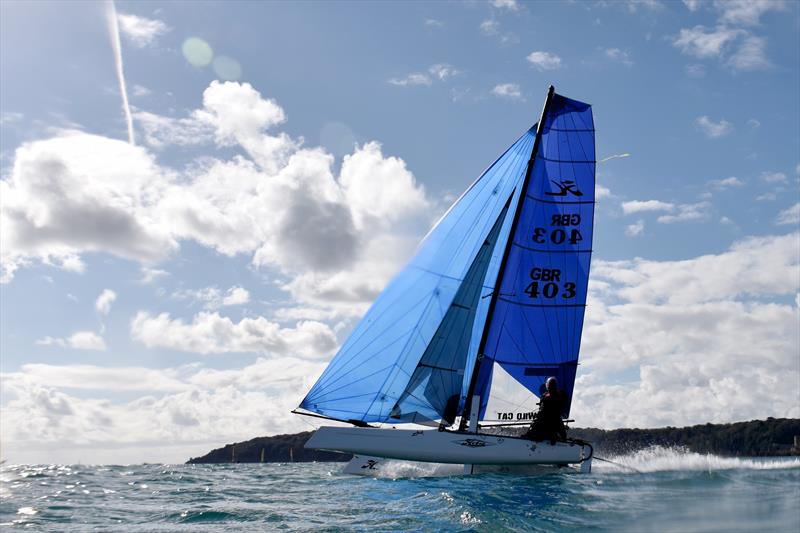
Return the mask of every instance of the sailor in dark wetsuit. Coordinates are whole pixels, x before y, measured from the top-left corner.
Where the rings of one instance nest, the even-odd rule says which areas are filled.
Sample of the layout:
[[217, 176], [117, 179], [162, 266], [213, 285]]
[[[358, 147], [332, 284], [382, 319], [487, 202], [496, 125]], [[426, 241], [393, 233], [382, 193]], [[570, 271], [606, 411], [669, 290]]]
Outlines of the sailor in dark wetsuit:
[[546, 382], [546, 392], [543, 394], [539, 403], [539, 409], [530, 428], [522, 437], [537, 441], [546, 440], [550, 440], [553, 444], [558, 440], [562, 441], [566, 440], [566, 428], [562, 419], [562, 414], [568, 402], [568, 396], [562, 391], [558, 389], [557, 381], [555, 377], [549, 377]]

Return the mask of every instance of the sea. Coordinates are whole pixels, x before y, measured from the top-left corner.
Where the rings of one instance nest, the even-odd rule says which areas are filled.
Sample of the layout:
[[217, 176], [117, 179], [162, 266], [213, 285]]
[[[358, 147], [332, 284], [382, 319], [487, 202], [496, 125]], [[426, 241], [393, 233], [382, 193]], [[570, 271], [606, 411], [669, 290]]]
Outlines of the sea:
[[569, 531], [650, 532], [800, 532], [800, 458], [727, 458], [692, 453], [678, 449], [653, 448], [632, 454], [595, 460], [591, 475], [563, 469], [538, 475], [484, 474], [462, 476], [463, 467], [393, 463], [376, 478], [342, 474], [343, 463], [289, 463], [193, 465], [3, 465], [0, 469], [0, 531], [89, 532], [318, 531], [547, 532]]

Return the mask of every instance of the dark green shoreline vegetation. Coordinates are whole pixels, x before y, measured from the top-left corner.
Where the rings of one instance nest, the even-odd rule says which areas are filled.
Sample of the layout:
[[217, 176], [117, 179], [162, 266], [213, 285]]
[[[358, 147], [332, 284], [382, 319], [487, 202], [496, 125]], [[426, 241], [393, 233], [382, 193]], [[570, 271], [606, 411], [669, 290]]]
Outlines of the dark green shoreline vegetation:
[[[599, 454], [616, 455], [635, 452], [653, 446], [682, 447], [692, 452], [725, 456], [781, 456], [800, 455], [800, 449], [794, 447], [796, 437], [800, 441], [800, 419], [770, 419], [724, 424], [706, 424], [680, 428], [670, 427], [651, 429], [626, 429], [606, 430], [591, 428], [575, 428], [570, 430], [569, 437], [590, 440]], [[346, 461], [352, 458], [350, 454], [309, 450], [302, 447], [314, 432], [308, 431], [299, 433], [256, 438], [215, 449], [203, 456], [189, 459], [188, 464], [215, 463], [301, 462], [320, 461]], [[525, 428], [514, 428], [514, 433], [521, 433]], [[507, 432], [511, 433], [512, 428], [506, 428]]]

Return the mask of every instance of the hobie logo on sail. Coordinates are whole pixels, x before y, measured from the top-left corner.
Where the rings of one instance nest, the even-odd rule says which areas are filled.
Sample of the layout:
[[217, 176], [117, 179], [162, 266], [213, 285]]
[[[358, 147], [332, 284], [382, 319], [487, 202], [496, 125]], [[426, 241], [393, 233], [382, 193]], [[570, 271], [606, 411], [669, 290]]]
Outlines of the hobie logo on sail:
[[583, 192], [582, 192], [575, 187], [577, 187], [576, 183], [572, 180], [560, 180], [562, 181], [549, 180], [559, 188], [559, 192], [545, 192], [546, 195], [555, 196], [566, 196], [570, 193], [577, 197], [583, 196]]

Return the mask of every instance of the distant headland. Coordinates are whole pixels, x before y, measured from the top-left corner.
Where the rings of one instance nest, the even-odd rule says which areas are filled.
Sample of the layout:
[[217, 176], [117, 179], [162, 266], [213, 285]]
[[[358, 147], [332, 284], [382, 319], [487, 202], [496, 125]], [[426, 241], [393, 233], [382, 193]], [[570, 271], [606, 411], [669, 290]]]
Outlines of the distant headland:
[[[575, 428], [570, 430], [569, 437], [584, 439], [592, 442], [598, 453], [615, 455], [634, 452], [651, 446], [684, 447], [692, 452], [725, 456], [777, 456], [800, 455], [800, 419], [769, 419], [725, 424], [706, 424], [680, 428], [670, 427], [651, 429], [625, 429], [605, 430], [593, 428]], [[215, 449], [203, 456], [189, 459], [188, 464], [217, 463], [233, 463], [337, 461], [348, 461], [352, 456], [347, 454], [309, 450], [302, 447], [314, 432], [308, 431], [299, 433], [256, 438]], [[514, 431], [510, 427], [505, 431]], [[518, 433], [523, 429], [516, 428]]]

